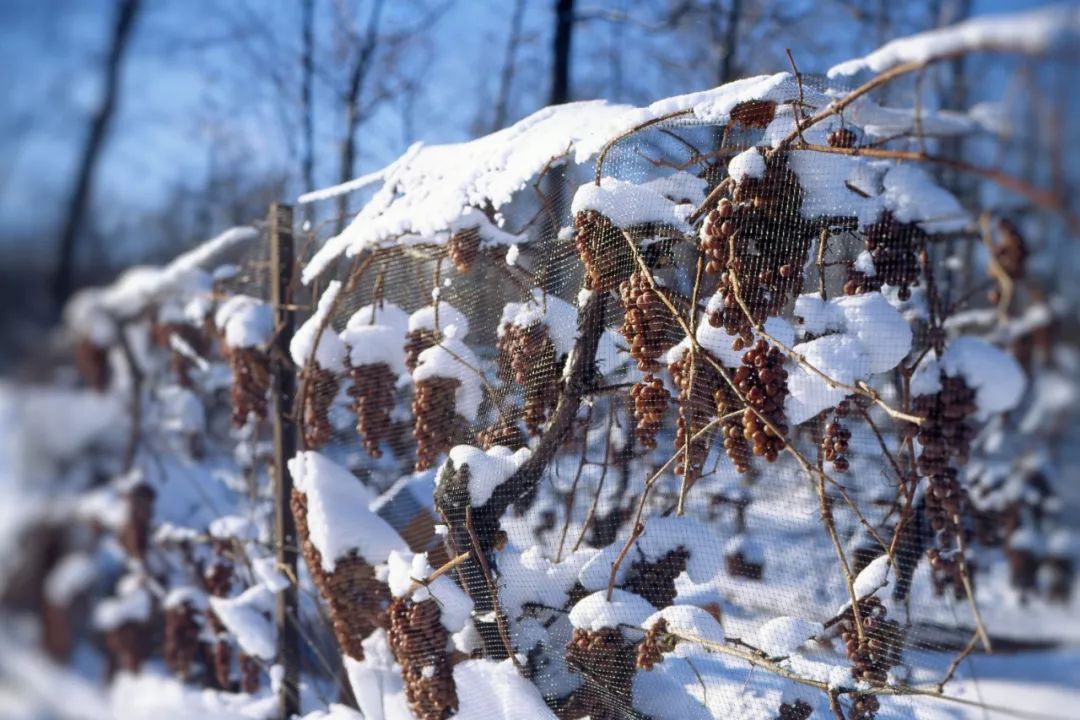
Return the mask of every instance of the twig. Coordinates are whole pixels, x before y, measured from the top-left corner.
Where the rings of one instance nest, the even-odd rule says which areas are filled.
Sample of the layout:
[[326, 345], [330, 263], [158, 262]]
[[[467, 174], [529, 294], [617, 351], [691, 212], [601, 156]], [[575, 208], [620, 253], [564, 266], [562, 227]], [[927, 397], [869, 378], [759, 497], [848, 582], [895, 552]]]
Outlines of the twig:
[[473, 555], [477, 558], [491, 597], [496, 626], [508, 656], [514, 665], [520, 670], [521, 666], [512, 645], [506, 628], [502, 610], [498, 600], [498, 593], [485, 552], [482, 549], [472, 524], [471, 507], [465, 507], [465, 527], [467, 531], [472, 545]]

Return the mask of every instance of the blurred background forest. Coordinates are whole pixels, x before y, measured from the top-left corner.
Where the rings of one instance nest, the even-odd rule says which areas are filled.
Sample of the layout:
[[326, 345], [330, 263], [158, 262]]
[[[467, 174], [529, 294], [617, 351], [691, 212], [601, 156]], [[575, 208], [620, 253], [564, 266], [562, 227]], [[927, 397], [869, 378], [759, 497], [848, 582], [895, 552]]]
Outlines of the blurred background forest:
[[[884, 0], [137, 0], [8, 0], [0, 5], [0, 90], [5, 98], [0, 120], [0, 338], [8, 352], [0, 354], [0, 371], [11, 371], [13, 361], [40, 347], [42, 333], [72, 289], [105, 281], [130, 264], [163, 262], [226, 227], [264, 216], [266, 204], [362, 175], [386, 164], [415, 142], [452, 143], [505, 126], [547, 104], [593, 98], [640, 104], [665, 96], [713, 87], [735, 78], [788, 66], [784, 51], [790, 47], [804, 73], [821, 72], [840, 59], [861, 55], [889, 39], [987, 12], [1022, 9], [1042, 3], [1013, 0], [933, 0], [899, 3]], [[962, 60], [923, 89], [928, 104], [962, 109], [975, 104]], [[321, 212], [344, 214], [349, 208], [329, 206]]]

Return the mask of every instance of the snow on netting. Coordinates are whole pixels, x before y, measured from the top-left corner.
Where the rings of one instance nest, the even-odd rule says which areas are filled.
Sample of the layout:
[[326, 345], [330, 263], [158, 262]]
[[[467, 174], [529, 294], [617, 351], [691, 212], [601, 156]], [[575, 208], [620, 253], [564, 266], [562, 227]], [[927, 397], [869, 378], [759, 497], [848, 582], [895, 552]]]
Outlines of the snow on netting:
[[[1078, 223], [1069, 206], [1015, 175], [1027, 163], [998, 129], [1032, 126], [1032, 105], [997, 106], [999, 114], [940, 111], [913, 101], [912, 71], [965, 50], [1016, 48], [1053, 64], [1053, 39], [1079, 27], [1075, 11], [1056, 9], [1011, 24], [993, 21], [904, 41], [813, 80], [782, 71], [638, 108], [591, 101], [547, 108], [494, 135], [455, 145], [419, 145], [364, 181], [302, 198], [310, 204], [349, 190], [359, 208], [339, 232], [332, 222], [297, 228], [296, 327], [290, 346], [300, 450], [289, 462], [303, 567], [293, 578], [273, 566], [268, 481], [268, 387], [274, 326], [265, 236], [248, 229], [164, 270], [79, 299], [69, 314], [87, 379], [106, 389], [108, 370], [154, 391], [144, 412], [163, 412], [150, 437], [130, 432], [118, 480], [104, 486], [130, 506], [125, 518], [104, 517], [105, 498], [84, 500], [84, 511], [115, 533], [132, 567], [94, 614], [120, 667], [134, 670], [152, 654], [140, 634], [152, 612], [165, 614], [165, 660], [183, 679], [217, 689], [246, 714], [265, 713], [280, 677], [270, 616], [275, 593], [293, 582], [302, 590], [303, 708], [314, 716], [338, 700], [369, 718], [749, 718], [966, 718], [985, 704], [967, 660], [972, 654], [1080, 640], [1073, 597], [1076, 531], [1054, 489], [1069, 467], [1051, 450], [1075, 392], [1069, 358], [1053, 348], [1050, 330], [1059, 320], [1050, 249]], [[889, 106], [847, 75], [892, 71]], [[213, 271], [231, 242], [238, 257]]]

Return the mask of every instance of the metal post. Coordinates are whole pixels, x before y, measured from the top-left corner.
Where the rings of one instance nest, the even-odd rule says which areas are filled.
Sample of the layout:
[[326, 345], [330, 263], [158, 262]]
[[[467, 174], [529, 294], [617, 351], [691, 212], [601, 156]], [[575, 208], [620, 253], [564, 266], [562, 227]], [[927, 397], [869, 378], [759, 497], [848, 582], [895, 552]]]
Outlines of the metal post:
[[[270, 246], [271, 301], [274, 313], [276, 335], [271, 353], [272, 371], [272, 406], [274, 453], [273, 491], [275, 506], [275, 549], [277, 566], [291, 579], [297, 578], [297, 532], [290, 505], [293, 484], [287, 463], [296, 453], [297, 441], [293, 410], [295, 394], [295, 377], [288, 362], [290, 344], [294, 329], [294, 320], [291, 308], [291, 287], [294, 269], [293, 211], [291, 206], [273, 202], [270, 207], [268, 219]], [[299, 674], [298, 595], [296, 586], [291, 583], [277, 595], [275, 619], [277, 634], [277, 658], [284, 671], [279, 696], [279, 719], [288, 720], [299, 713]]]

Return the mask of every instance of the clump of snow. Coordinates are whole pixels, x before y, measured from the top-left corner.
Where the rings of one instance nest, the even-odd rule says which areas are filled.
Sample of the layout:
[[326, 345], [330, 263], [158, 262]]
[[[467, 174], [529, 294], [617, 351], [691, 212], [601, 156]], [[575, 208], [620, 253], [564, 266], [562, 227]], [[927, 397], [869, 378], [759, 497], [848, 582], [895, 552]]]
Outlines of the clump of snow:
[[202, 590], [190, 585], [180, 585], [169, 589], [162, 603], [162, 607], [167, 610], [179, 607], [186, 604], [192, 608], [198, 610], [205, 610], [208, 606], [208, 599], [206, 593]]
[[268, 556], [264, 557], [251, 559], [251, 564], [253, 572], [257, 580], [268, 590], [273, 593], [279, 593], [290, 585], [289, 581], [287, 577], [277, 569], [277, 564], [275, 556]]
[[418, 358], [418, 363], [412, 374], [413, 382], [419, 382], [431, 378], [452, 378], [459, 381], [455, 396], [455, 412], [471, 422], [476, 420], [480, 404], [483, 398], [483, 384], [479, 369], [482, 365], [471, 349], [455, 337], [446, 338], [436, 345], [421, 352]]
[[381, 325], [393, 328], [400, 333], [401, 338], [405, 335], [408, 329], [409, 313], [397, 305], [386, 301], [365, 305], [356, 310], [349, 318], [346, 323], [346, 329], [355, 329], [366, 326], [375, 325]]
[[[433, 597], [439, 606], [441, 622], [448, 632], [456, 633], [462, 630], [469, 621], [474, 605], [472, 599], [447, 575], [442, 575], [425, 584], [424, 582], [434, 571], [430, 564], [426, 554], [416, 554], [406, 551], [392, 551], [387, 560], [388, 569], [387, 582], [392, 594], [398, 597], [408, 596], [412, 589], [410, 597], [417, 603]], [[417, 588], [413, 589], [414, 581], [422, 581]]]
[[152, 607], [152, 599], [149, 591], [145, 588], [143, 578], [137, 575], [130, 574], [125, 576], [118, 582], [115, 595], [99, 602], [93, 612], [93, 626], [97, 631], [107, 632], [118, 628], [127, 623], [138, 623], [145, 622], [149, 619]]
[[882, 555], [869, 563], [858, 575], [854, 582], [854, 594], [860, 600], [875, 593], [889, 584], [889, 575], [891, 566], [889, 556]]
[[926, 171], [914, 164], [896, 164], [884, 175], [883, 206], [891, 211], [896, 220], [903, 222], [914, 222], [927, 232], [949, 232], [963, 229], [970, 221], [970, 216], [953, 194], [936, 183]]
[[245, 541], [257, 540], [258, 536], [258, 528], [249, 518], [233, 514], [216, 517], [209, 525], [209, 532], [212, 537], [225, 540], [235, 539]]
[[524, 718], [539, 720], [555, 720], [556, 716], [546, 704], [536, 685], [521, 676], [511, 660], [497, 662], [490, 660], [465, 660], [454, 666], [453, 673], [459, 705], [456, 717], [462, 720], [517, 720]]
[[467, 318], [461, 311], [444, 301], [440, 301], [435, 305], [430, 305], [421, 308], [410, 315], [407, 328], [408, 332], [424, 330], [438, 330], [447, 335], [451, 334], [447, 330], [452, 326], [457, 329], [451, 333], [460, 340], [465, 338], [469, 331], [469, 323]]
[[502, 583], [499, 594], [503, 607], [514, 611], [510, 616], [515, 616], [522, 606], [529, 603], [535, 603], [551, 607], [563, 607], [583, 565], [599, 551], [591, 549], [580, 549], [558, 563], [554, 563], [543, 554], [543, 550], [538, 546], [533, 546], [523, 551], [510, 546], [499, 554], [499, 573]]
[[594, 592], [576, 603], [569, 614], [569, 619], [573, 627], [593, 631], [605, 628], [618, 628], [623, 625], [632, 628], [640, 628], [644, 622], [656, 612], [656, 608], [638, 595], [617, 588], [613, 590], [611, 600], [608, 600], [606, 590]]
[[820, 623], [798, 617], [782, 616], [768, 621], [758, 629], [756, 636], [758, 648], [775, 657], [789, 655], [813, 637], [821, 634], [824, 630], [824, 626]]
[[396, 375], [404, 375], [407, 371], [405, 363], [404, 336], [400, 328], [389, 325], [362, 325], [345, 329], [340, 335], [348, 350], [348, 359], [351, 367], [374, 364], [387, 364]]
[[751, 147], [732, 158], [728, 165], [728, 173], [734, 182], [739, 183], [746, 177], [758, 179], [764, 177], [766, 167], [763, 155], [756, 147]]
[[506, 325], [527, 329], [538, 323], [546, 325], [550, 337], [558, 355], [568, 355], [573, 348], [577, 326], [577, 312], [573, 306], [560, 298], [546, 293], [541, 288], [534, 288], [529, 299], [523, 302], [510, 302], [504, 306], [497, 331], [498, 337], [502, 337]]
[[210, 606], [215, 615], [235, 639], [240, 647], [247, 654], [267, 661], [275, 659], [276, 654], [274, 625], [270, 619], [274, 601], [273, 594], [262, 585], [256, 585], [249, 588], [239, 595], [231, 598], [209, 597]]
[[976, 17], [947, 27], [927, 31], [890, 42], [866, 56], [846, 61], [832, 67], [827, 73], [830, 78], [855, 74], [864, 70], [879, 73], [905, 63], [920, 62], [961, 53], [985, 50], [1008, 50], [1035, 54], [1048, 50], [1066, 38], [1080, 34], [1080, 11], [1075, 6], [1059, 5], [1027, 12]]
[[508, 247], [505, 257], [506, 264], [510, 266], [516, 266], [520, 253], [520, 246], [517, 244], [513, 244]]
[[345, 344], [329, 325], [327, 318], [342, 287], [341, 281], [331, 281], [318, 301], [316, 310], [295, 332], [290, 344], [290, 354], [294, 363], [298, 367], [303, 368], [312, 356], [313, 348], [318, 336], [318, 347], [314, 349], [314, 360], [318, 367], [333, 372], [343, 372], [346, 352]]
[[98, 573], [97, 565], [91, 556], [80, 552], [74, 552], [68, 554], [51, 570], [46, 578], [44, 588], [44, 595], [50, 604], [60, 607], [66, 607], [80, 594], [86, 590], [96, 581]]
[[986, 341], [968, 336], [957, 338], [950, 342], [939, 361], [941, 369], [949, 376], [962, 376], [966, 384], [976, 391], [977, 416], [982, 420], [995, 413], [1005, 412], [1017, 406], [1023, 396], [1026, 385], [1026, 378], [1020, 365], [1012, 356]]
[[302, 451], [288, 463], [296, 490], [304, 494], [307, 500], [307, 517], [310, 539], [321, 555], [321, 565], [324, 571], [333, 573], [338, 559], [354, 551], [371, 565], [383, 563], [391, 552], [408, 550], [405, 543], [391, 526], [381, 517], [370, 510], [369, 505], [374, 499], [373, 494], [350, 472], [317, 451]]
[[[447, 463], [451, 463], [459, 472], [467, 465], [469, 474], [468, 486], [472, 505], [479, 508], [487, 503], [497, 487], [508, 480], [530, 456], [531, 452], [527, 447], [514, 452], [503, 446], [494, 446], [487, 451], [468, 445], [458, 445], [450, 450]], [[445, 472], [441, 469], [436, 476], [436, 485], [440, 482]]]
[[[802, 194], [801, 215], [809, 219], [828, 217], [856, 217], [862, 225], [873, 223], [879, 215], [882, 207], [882, 199], [876, 191], [876, 185], [878, 172], [872, 163], [863, 158], [836, 154], [825, 154], [813, 151], [790, 151], [788, 155], [788, 166], [799, 177]], [[862, 191], [857, 193], [852, 187]]]
[[676, 604], [665, 608], [651, 615], [640, 625], [643, 630], [651, 629], [661, 618], [667, 622], [668, 632], [691, 644], [702, 643], [709, 645], [722, 645], [725, 637], [723, 628], [713, 615], [698, 606]]
[[263, 347], [269, 341], [273, 330], [273, 320], [271, 308], [268, 304], [256, 298], [240, 294], [231, 297], [220, 306], [215, 314], [215, 327], [224, 332], [225, 342], [231, 348]]
[[692, 204], [674, 202], [653, 186], [604, 176], [599, 184], [587, 183], [579, 187], [573, 198], [571, 212], [575, 214], [589, 210], [596, 211], [608, 218], [616, 227], [624, 229], [646, 224], [668, 225], [682, 232], [691, 232], [686, 219], [695, 208]]

